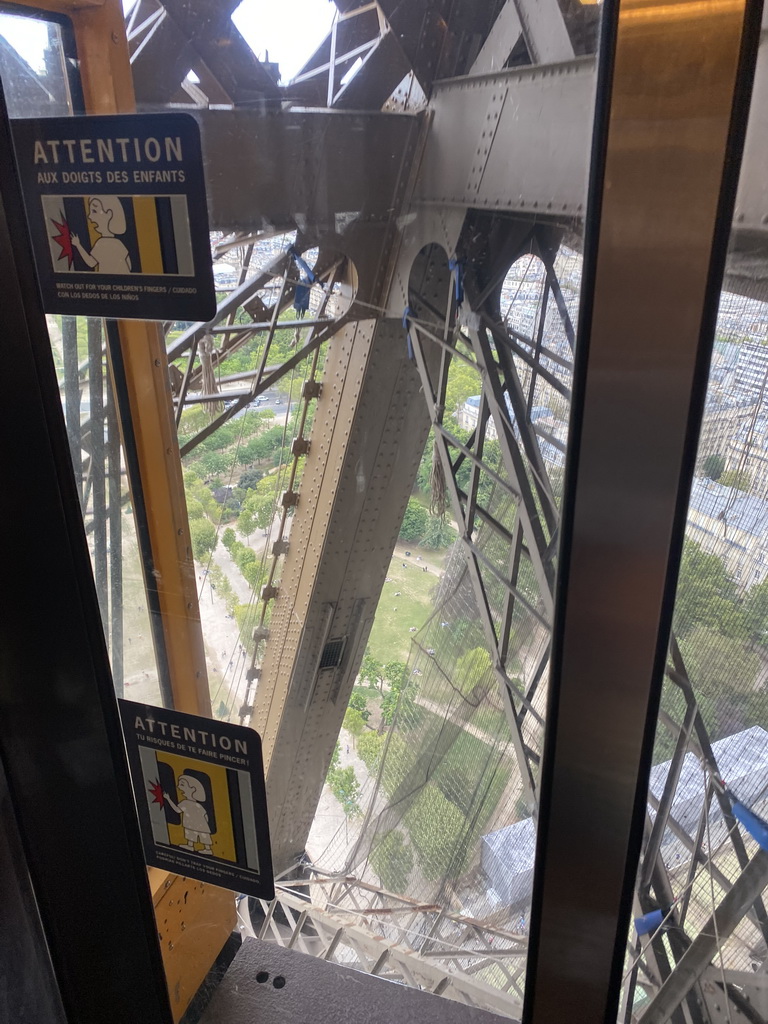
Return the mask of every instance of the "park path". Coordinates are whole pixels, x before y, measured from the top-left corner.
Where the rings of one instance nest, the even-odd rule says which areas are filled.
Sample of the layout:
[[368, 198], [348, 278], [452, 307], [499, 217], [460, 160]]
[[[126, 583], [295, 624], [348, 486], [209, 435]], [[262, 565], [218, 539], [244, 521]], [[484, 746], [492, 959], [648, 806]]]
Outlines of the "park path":
[[[313, 821], [306, 847], [310, 861], [331, 870], [339, 870], [344, 867], [347, 853], [359, 837], [361, 821], [347, 818], [340, 803], [325, 783]], [[357, 755], [352, 738], [343, 727], [339, 735], [340, 767], [352, 766], [362, 789], [367, 793], [371, 784], [367, 767]]]
[[[427, 554], [425, 549], [398, 541], [395, 547], [392, 557], [401, 559], [407, 566], [410, 562], [413, 568], [427, 567], [431, 573], [440, 577], [444, 571], [444, 566], [442, 562], [451, 549], [445, 549], [441, 556], [438, 552], [431, 552]], [[410, 557], [405, 555], [405, 551], [411, 551]]]
[[[207, 564], [196, 563], [200, 612], [209, 672], [209, 680], [213, 713], [217, 714], [222, 702], [228, 710], [230, 721], [238, 721], [239, 712], [247, 691], [246, 671], [249, 663], [236, 620], [229, 613], [224, 599], [211, 584], [210, 578], [206, 572]], [[239, 601], [245, 604], [255, 602], [257, 598], [228, 551], [219, 541], [210, 559], [223, 571]], [[265, 537], [260, 530], [258, 538], [252, 535], [251, 547], [259, 556], [277, 533], [277, 516], [270, 535]], [[246, 538], [238, 534], [238, 538], [246, 544]]]
[[495, 737], [474, 725], [457, 718], [453, 710], [449, 713], [444, 705], [440, 705], [418, 694], [415, 696], [415, 702], [440, 718], [444, 719], [446, 718], [466, 732], [485, 743], [494, 746], [499, 742], [499, 737]]

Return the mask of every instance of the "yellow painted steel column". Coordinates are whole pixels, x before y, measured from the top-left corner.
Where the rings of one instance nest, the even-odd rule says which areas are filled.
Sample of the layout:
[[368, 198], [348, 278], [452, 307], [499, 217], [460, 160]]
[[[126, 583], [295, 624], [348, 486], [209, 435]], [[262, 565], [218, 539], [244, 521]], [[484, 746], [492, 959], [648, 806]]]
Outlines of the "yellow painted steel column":
[[[167, 355], [163, 336], [158, 324], [138, 321], [123, 321], [118, 325], [153, 559], [171, 687], [176, 709], [209, 716], [211, 712], [205, 657], [184, 489], [169, 385]], [[89, 113], [128, 113], [136, 111], [124, 17], [119, 0], [107, 0], [99, 7], [77, 8], [72, 15], [86, 108]]]
[[204, 648], [182, 473], [169, 384], [167, 356], [162, 332], [158, 324], [138, 321], [122, 321], [119, 326], [121, 347], [134, 437], [142, 485], [171, 686], [176, 709], [195, 714], [210, 715], [211, 710]]
[[[119, 331], [146, 513], [174, 706], [187, 713], [211, 715], [210, 698], [184, 489], [168, 377], [168, 364], [164, 339], [158, 324], [139, 321], [120, 321]], [[43, 0], [39, 4], [21, 0], [21, 5], [68, 15], [73, 24], [86, 110], [90, 114], [134, 113], [135, 101], [123, 12], [119, 0], [83, 4], [80, 0]]]

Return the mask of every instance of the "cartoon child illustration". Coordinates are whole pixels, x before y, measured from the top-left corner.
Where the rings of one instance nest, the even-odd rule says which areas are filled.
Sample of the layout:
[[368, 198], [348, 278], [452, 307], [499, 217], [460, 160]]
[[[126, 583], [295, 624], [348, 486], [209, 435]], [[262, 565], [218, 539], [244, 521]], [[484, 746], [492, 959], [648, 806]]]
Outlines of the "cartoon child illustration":
[[131, 260], [128, 250], [122, 241], [115, 236], [125, 233], [127, 227], [125, 213], [120, 199], [116, 196], [92, 196], [89, 201], [89, 220], [100, 236], [89, 253], [82, 245], [77, 235], [72, 234], [72, 245], [79, 253], [86, 264], [98, 273], [113, 274], [125, 274], [131, 272]]
[[[205, 799], [205, 788], [199, 780], [187, 775], [183, 775], [179, 778], [177, 786], [183, 797], [178, 806], [166, 792], [162, 795], [172, 809], [181, 816], [181, 822], [187, 842], [178, 848], [211, 855], [212, 840], [208, 815], [202, 804]], [[203, 849], [198, 851], [195, 846], [196, 842], [202, 844]]]

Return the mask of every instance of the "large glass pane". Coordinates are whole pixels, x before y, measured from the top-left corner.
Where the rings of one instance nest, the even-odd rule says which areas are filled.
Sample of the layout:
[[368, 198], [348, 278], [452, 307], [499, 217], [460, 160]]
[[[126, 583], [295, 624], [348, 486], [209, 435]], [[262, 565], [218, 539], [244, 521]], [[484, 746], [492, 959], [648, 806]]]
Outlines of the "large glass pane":
[[[240, 903], [241, 928], [369, 971], [377, 960], [363, 951], [398, 944], [430, 960], [427, 976], [408, 953], [389, 976], [519, 1018], [524, 988], [560, 508], [581, 268], [581, 255], [600, 7], [549, 3], [523, 27], [513, 4], [468, 5], [444, 19], [409, 5], [338, 4], [329, 28], [280, 5], [280, 17], [243, 3], [234, 18], [203, 26], [192, 4], [177, 4], [171, 19], [154, 0], [138, 0], [125, 15], [139, 110], [193, 110], [202, 130], [219, 309], [209, 325], [168, 320], [163, 326], [189, 522], [211, 712], [220, 719], [254, 725], [264, 737], [279, 907]], [[143, 582], [152, 570], [132, 506], [100, 321], [50, 317], [49, 328], [117, 690], [136, 700], [163, 703], [162, 632]], [[19, 82], [17, 116], [49, 112], [34, 86], [52, 61], [25, 57], [34, 75], [3, 64], [4, 81]], [[295, 53], [259, 41], [259, 60], [245, 39], [265, 39], [277, 20], [308, 59], [288, 78]], [[532, 66], [548, 62], [555, 70], [541, 78]], [[350, 930], [334, 940], [339, 916]]]
[[71, 88], [73, 69], [72, 39], [65, 32], [61, 23], [41, 18], [11, 14], [0, 10], [0, 73], [4, 85], [6, 102], [10, 117], [62, 116], [72, 112]]
[[[760, 980], [765, 970], [768, 930], [764, 899], [768, 875], [760, 863], [766, 835], [759, 821], [768, 811], [768, 696], [765, 685], [765, 645], [768, 626], [766, 529], [768, 525], [768, 478], [765, 473], [768, 363], [768, 253], [760, 204], [761, 156], [765, 142], [761, 109], [765, 77], [765, 48], [761, 46], [736, 211], [720, 300], [705, 408], [688, 511], [684, 546], [648, 795], [646, 834], [636, 892], [636, 923], [629, 935], [622, 1019], [629, 1021], [648, 1011], [663, 1019], [735, 1020], [745, 1011], [766, 1014], [765, 989]], [[680, 960], [694, 940], [698, 951], [683, 969]], [[743, 901], [733, 913], [725, 909], [738, 893]]]

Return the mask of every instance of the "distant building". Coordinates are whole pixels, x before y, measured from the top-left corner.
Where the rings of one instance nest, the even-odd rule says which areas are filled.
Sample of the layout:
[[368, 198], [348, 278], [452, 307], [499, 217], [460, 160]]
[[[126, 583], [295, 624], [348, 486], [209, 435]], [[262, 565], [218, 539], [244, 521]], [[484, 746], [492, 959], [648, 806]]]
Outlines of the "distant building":
[[527, 818], [482, 837], [481, 842], [481, 866], [492, 888], [503, 905], [513, 910], [530, 905], [536, 844], [536, 828], [532, 818]]
[[749, 478], [749, 489], [754, 494], [768, 497], [768, 419], [764, 415], [756, 420], [750, 417], [749, 421], [743, 424], [732, 436], [727, 448], [727, 465], [729, 469], [745, 471]]
[[[697, 461], [699, 468], [709, 455], [716, 454], [721, 455], [730, 463], [729, 449], [734, 439], [744, 428], [748, 427], [754, 413], [756, 400], [748, 394], [735, 395], [722, 392], [712, 387], [712, 374], [710, 380], [710, 389], [707, 395], [699, 442]], [[718, 370], [713, 370], [714, 375]]]
[[761, 582], [768, 576], [768, 502], [749, 493], [721, 485], [705, 478], [694, 478], [688, 512], [687, 535], [701, 545], [704, 550], [721, 558], [729, 572], [744, 589]]
[[754, 401], [761, 401], [765, 392], [768, 391], [768, 345], [745, 342], [739, 346], [733, 389], [734, 394], [743, 395], [749, 397]]
[[[753, 726], [713, 743], [713, 752], [720, 772], [736, 798], [762, 816], [768, 790], [768, 732], [761, 727]], [[706, 779], [699, 759], [689, 751], [683, 760], [671, 809], [672, 818], [692, 840], [696, 836], [706, 791]], [[690, 856], [688, 847], [668, 828], [663, 836], [661, 851], [668, 868], [688, 863]], [[650, 774], [649, 789], [656, 801], [661, 800], [672, 762], [666, 761], [653, 767]], [[724, 839], [726, 829], [718, 803], [713, 799], [710, 810], [711, 840], [715, 847]], [[650, 816], [655, 818], [655, 811], [651, 805]]]
[[[564, 465], [568, 426], [567, 422], [555, 416], [547, 406], [536, 406], [531, 409], [530, 419], [536, 433], [542, 458], [549, 466], [558, 467]], [[470, 396], [458, 410], [457, 418], [460, 428], [474, 430], [478, 424], [480, 396]], [[485, 434], [486, 440], [496, 440], [498, 436], [493, 418], [489, 418]], [[518, 430], [507, 399], [508, 411], [516, 436], [520, 436]]]
[[[483, 836], [481, 840], [481, 866], [497, 899], [513, 912], [518, 912], [530, 904], [536, 844], [536, 828], [532, 818], [527, 818]], [[768, 732], [759, 726], [754, 726], [714, 742], [712, 748], [720, 772], [737, 798], [760, 815], [764, 815], [768, 792]], [[683, 760], [672, 803], [671, 818], [694, 841], [698, 829], [707, 783], [700, 761], [689, 751]], [[667, 828], [662, 839], [661, 853], [668, 868], [685, 867], [690, 859], [689, 846]], [[672, 763], [670, 759], [653, 767], [650, 774], [649, 789], [651, 796], [649, 811], [651, 818], [655, 817], [655, 805], [661, 800]], [[727, 830], [717, 801], [713, 800], [709, 812], [713, 844], [720, 845]]]
[[[462, 405], [457, 412], [457, 420], [461, 428], [467, 430], [474, 430], [478, 423], [480, 400], [480, 396], [470, 396]], [[493, 421], [490, 419], [486, 431], [486, 439], [496, 439], [497, 435]]]

